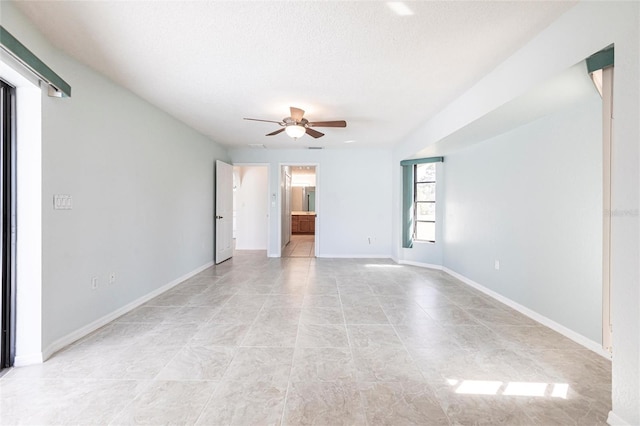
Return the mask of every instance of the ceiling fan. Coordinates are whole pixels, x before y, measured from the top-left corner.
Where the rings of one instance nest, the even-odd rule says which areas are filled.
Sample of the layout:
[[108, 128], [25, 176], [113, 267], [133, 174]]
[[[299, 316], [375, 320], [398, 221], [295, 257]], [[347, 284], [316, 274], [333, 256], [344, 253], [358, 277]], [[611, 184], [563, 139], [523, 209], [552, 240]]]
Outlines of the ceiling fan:
[[305, 111], [295, 107], [290, 107], [291, 116], [285, 118], [281, 121], [277, 121], [248, 118], [244, 118], [245, 120], [267, 122], [279, 124], [282, 128], [268, 134], [265, 136], [273, 136], [278, 134], [284, 132], [295, 140], [304, 135], [305, 133], [315, 138], [319, 138], [325, 135], [311, 127], [346, 127], [346, 121], [342, 120], [336, 121], [323, 121], [311, 122], [304, 118], [303, 117]]

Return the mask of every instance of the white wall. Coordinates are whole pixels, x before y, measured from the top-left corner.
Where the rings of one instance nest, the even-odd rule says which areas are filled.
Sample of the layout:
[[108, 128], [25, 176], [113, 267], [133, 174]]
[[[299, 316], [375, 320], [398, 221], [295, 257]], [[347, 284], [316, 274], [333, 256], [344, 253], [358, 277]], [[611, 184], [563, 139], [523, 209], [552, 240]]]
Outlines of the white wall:
[[[42, 346], [45, 353], [55, 349], [75, 332], [213, 260], [213, 166], [215, 159], [227, 159], [225, 151], [218, 145], [119, 86], [53, 48], [9, 3], [2, 2], [2, 25], [72, 85], [72, 97], [64, 99], [42, 97]], [[73, 196], [73, 210], [52, 210], [53, 194], [69, 194]], [[115, 271], [117, 282], [107, 286], [108, 275]], [[91, 279], [98, 276], [99, 289], [91, 290]]]
[[[412, 133], [393, 151], [394, 165], [403, 159], [417, 155], [426, 148], [528, 91], [532, 87], [565, 70], [611, 44], [615, 44], [615, 62], [612, 186], [612, 263], [613, 381], [612, 394], [613, 408], [609, 421], [640, 425], [640, 313], [638, 309], [640, 302], [640, 183], [639, 145], [640, 135], [640, 93], [638, 76], [640, 72], [640, 4], [636, 2], [580, 2], [460, 97]], [[399, 236], [401, 180], [399, 167], [394, 166], [393, 181], [393, 235]], [[396, 256], [401, 257], [400, 239], [395, 236], [393, 250]]]
[[[280, 164], [317, 164], [316, 175], [316, 202], [318, 218], [316, 233], [319, 245], [318, 256], [331, 257], [389, 257], [391, 252], [391, 177], [390, 150], [277, 150], [232, 149], [229, 154], [235, 163], [270, 163], [272, 170], [280, 170]], [[271, 230], [280, 230], [279, 209], [280, 204], [279, 173], [272, 173], [269, 192], [277, 197], [276, 203], [271, 203]], [[275, 256], [280, 253], [278, 232], [272, 232], [269, 247], [269, 255]], [[372, 237], [376, 240], [369, 244], [368, 237]]]
[[[546, 117], [507, 133], [479, 143], [468, 149], [446, 157], [445, 168], [446, 216], [444, 254], [444, 266], [596, 342], [601, 343], [602, 269], [602, 101], [594, 90], [593, 99], [588, 104]], [[494, 260], [499, 260], [500, 270], [494, 270]]]
[[238, 185], [234, 194], [237, 212], [236, 221], [237, 221], [236, 250], [267, 250], [268, 211], [268, 166], [237, 166], [239, 173]]

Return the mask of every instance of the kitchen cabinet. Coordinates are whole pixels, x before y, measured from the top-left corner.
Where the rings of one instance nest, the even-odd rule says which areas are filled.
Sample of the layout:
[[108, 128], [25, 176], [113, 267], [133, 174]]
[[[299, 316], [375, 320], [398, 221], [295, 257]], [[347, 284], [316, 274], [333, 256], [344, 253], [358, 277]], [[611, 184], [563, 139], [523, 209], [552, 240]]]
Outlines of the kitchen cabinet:
[[306, 234], [310, 235], [315, 234], [315, 214], [305, 212], [305, 214], [298, 214], [292, 213], [291, 228], [292, 234]]

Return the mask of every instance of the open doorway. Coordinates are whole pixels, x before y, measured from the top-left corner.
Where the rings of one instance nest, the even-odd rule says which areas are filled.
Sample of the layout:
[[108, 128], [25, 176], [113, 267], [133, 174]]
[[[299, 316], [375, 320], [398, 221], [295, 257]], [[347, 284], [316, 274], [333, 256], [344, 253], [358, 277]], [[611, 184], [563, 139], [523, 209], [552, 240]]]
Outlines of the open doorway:
[[317, 197], [317, 165], [293, 165], [283, 166], [282, 173], [286, 180], [290, 180], [290, 185], [283, 185], [283, 200], [289, 200], [283, 204], [282, 226], [283, 232], [283, 238], [282, 257], [315, 257], [316, 253]]
[[235, 251], [265, 251], [265, 257], [268, 244], [269, 210], [269, 196], [268, 192], [269, 174], [269, 165], [243, 164], [235, 164], [233, 168], [233, 238]]

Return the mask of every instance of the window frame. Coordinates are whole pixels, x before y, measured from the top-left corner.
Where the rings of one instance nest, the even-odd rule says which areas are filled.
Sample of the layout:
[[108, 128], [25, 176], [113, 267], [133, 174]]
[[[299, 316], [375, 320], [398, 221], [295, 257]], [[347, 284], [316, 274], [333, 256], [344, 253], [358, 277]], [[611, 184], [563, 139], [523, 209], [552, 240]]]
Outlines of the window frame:
[[[436, 243], [436, 235], [435, 237], [437, 215], [436, 217], [437, 189], [437, 167], [435, 162], [430, 163], [414, 164], [412, 169], [413, 185], [413, 210], [412, 237], [413, 241], [427, 243]], [[434, 201], [418, 201], [418, 184], [434, 184]], [[418, 223], [432, 223], [434, 227], [434, 235], [433, 240], [421, 239], [418, 238], [417, 233]], [[418, 220], [418, 204], [432, 204], [434, 211], [434, 220]], [[434, 180], [422, 181], [418, 181], [418, 167], [423, 165], [432, 165], [434, 168]]]

